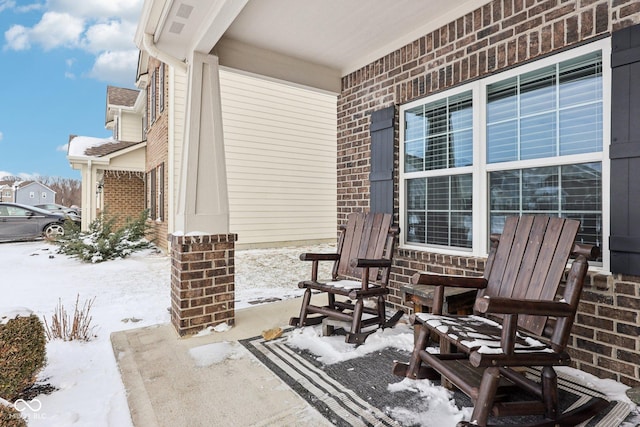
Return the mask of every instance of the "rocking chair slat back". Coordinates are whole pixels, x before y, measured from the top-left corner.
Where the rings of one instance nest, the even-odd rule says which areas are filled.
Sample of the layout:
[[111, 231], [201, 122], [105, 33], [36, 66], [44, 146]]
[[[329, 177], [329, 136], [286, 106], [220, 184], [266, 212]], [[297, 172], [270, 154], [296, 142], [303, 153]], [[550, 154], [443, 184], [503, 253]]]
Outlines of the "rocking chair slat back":
[[[347, 277], [361, 279], [363, 269], [352, 266], [351, 261], [357, 258], [380, 259], [390, 259], [392, 255], [386, 249], [388, 246], [388, 239], [395, 238], [389, 232], [392, 222], [392, 214], [375, 213], [367, 215], [363, 213], [351, 213], [348, 217], [346, 228], [339, 244], [341, 247], [337, 248], [341, 255], [338, 264], [337, 273], [339, 277]], [[378, 276], [379, 269], [373, 268], [370, 272], [370, 280], [375, 281]]]
[[[539, 216], [514, 216], [507, 218], [497, 249], [492, 249], [484, 275], [488, 282], [487, 288], [482, 291], [479, 296], [495, 296], [518, 299], [553, 301], [557, 294], [559, 285], [572, 249], [580, 221], [553, 217]], [[536, 335], [542, 335], [547, 320], [547, 316], [519, 316], [518, 326]]]

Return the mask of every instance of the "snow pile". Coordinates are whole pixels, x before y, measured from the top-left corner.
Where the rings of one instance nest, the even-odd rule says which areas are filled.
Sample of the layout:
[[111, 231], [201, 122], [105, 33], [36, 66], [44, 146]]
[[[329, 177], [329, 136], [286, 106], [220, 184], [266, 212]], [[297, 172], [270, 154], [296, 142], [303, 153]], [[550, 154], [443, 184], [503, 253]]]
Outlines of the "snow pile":
[[197, 367], [206, 367], [211, 365], [220, 363], [228, 359], [236, 359], [243, 356], [246, 351], [240, 344], [228, 342], [224, 342], [214, 343], [191, 348], [189, 352]]

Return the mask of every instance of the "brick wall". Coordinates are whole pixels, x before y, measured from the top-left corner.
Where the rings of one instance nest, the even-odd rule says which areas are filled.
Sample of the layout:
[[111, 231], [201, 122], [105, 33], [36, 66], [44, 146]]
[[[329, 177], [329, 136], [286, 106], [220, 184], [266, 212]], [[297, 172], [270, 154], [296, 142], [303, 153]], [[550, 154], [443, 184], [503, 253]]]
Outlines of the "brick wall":
[[[569, 47], [610, 35], [614, 31], [640, 22], [640, 2], [633, 0], [495, 0], [439, 28], [409, 44], [342, 78], [342, 91], [338, 99], [338, 222], [343, 223], [348, 213], [369, 208], [369, 180], [370, 163], [369, 118], [371, 112], [393, 105], [399, 105], [562, 50]], [[602, 377], [613, 378], [629, 385], [639, 386], [640, 334], [640, 277], [603, 276], [597, 275], [590, 278], [575, 326], [571, 351], [577, 367]], [[398, 288], [416, 271], [445, 271], [460, 274], [478, 274], [484, 267], [484, 260], [399, 249], [390, 283], [392, 290], [389, 300], [393, 305], [401, 304]], [[399, 208], [397, 173], [395, 179], [395, 213]], [[399, 136], [396, 131], [395, 150], [397, 167], [399, 159]]]
[[104, 208], [107, 215], [116, 217], [116, 227], [120, 227], [124, 225], [128, 219], [137, 219], [144, 209], [144, 179], [141, 173], [125, 171], [114, 171], [108, 170], [104, 172], [103, 185]]
[[174, 326], [180, 335], [195, 333], [207, 327], [225, 322], [230, 325], [234, 325], [235, 315], [234, 290], [234, 277], [235, 269], [234, 258], [236, 234], [224, 235], [172, 236], [171, 249], [172, 262], [171, 271], [171, 318]]
[[[157, 169], [159, 165], [164, 164], [164, 181], [161, 185], [164, 193], [164, 217], [159, 221], [157, 215], [152, 214], [150, 223], [154, 232], [156, 245], [166, 250], [168, 247], [168, 223], [167, 219], [169, 214], [168, 197], [168, 176], [169, 172], [168, 155], [168, 89], [167, 85], [168, 77], [168, 71], [165, 75], [164, 87], [160, 88], [159, 67], [164, 65], [152, 57], [149, 62], [149, 76], [152, 76], [155, 69], [156, 73], [156, 84], [158, 85], [156, 91], [156, 119], [153, 123], [149, 123], [149, 128], [147, 132], [146, 163], [145, 169], [147, 174], [152, 170]], [[160, 91], [164, 91], [164, 106], [163, 111], [160, 111]], [[147, 207], [151, 206], [150, 199], [150, 191], [147, 187]], [[151, 100], [149, 96], [147, 100], [148, 103], [147, 108], [153, 108], [150, 104]]]

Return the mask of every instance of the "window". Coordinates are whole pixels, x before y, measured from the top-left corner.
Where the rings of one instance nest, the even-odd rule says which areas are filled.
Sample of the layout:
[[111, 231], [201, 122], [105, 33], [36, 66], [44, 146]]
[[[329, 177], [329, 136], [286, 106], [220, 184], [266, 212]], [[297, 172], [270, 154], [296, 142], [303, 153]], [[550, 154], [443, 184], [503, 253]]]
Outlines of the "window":
[[469, 168], [472, 164], [473, 142], [472, 93], [468, 91], [409, 109], [405, 113], [404, 167], [406, 182], [407, 216], [407, 243], [453, 246], [463, 248], [471, 248], [472, 206], [472, 176]]
[[153, 169], [149, 172], [148, 177], [149, 201], [149, 218], [155, 221], [156, 215], [156, 208], [157, 204], [156, 193], [157, 189], [156, 176], [156, 171], [157, 170]]
[[156, 73], [155, 70], [152, 74], [148, 89], [149, 89], [149, 107], [148, 109], [149, 121], [148, 125], [151, 126], [155, 122], [156, 116], [156, 104], [157, 106], [156, 97]]
[[119, 138], [119, 117], [117, 116], [114, 117], [113, 137], [116, 140], [120, 139]]
[[164, 90], [165, 82], [165, 68], [164, 64], [161, 64], [159, 68], [159, 111], [162, 112], [164, 111], [164, 100], [165, 88]]
[[145, 184], [146, 199], [145, 208], [149, 210], [148, 218], [155, 221], [164, 221], [164, 163], [163, 163], [147, 172]]
[[157, 204], [158, 208], [157, 219], [159, 221], [164, 221], [164, 162], [157, 167], [157, 183], [158, 187], [157, 190], [158, 200]]
[[487, 253], [489, 233], [501, 232], [505, 216], [517, 214], [544, 214], [581, 219], [578, 241], [602, 246], [607, 244], [607, 237], [602, 225], [608, 217], [606, 195], [602, 192], [608, 183], [608, 162], [603, 152], [607, 145], [608, 107], [605, 91], [609, 84], [609, 41], [605, 40], [571, 50], [404, 105], [400, 108], [401, 126], [401, 203], [402, 245], [409, 247], [431, 247], [446, 253], [472, 253], [480, 257]]

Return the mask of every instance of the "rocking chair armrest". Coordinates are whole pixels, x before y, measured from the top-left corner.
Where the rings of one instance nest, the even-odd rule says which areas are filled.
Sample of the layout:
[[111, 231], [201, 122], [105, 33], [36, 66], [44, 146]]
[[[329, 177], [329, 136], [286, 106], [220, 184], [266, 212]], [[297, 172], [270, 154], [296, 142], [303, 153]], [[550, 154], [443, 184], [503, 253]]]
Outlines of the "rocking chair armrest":
[[388, 259], [373, 259], [359, 258], [355, 258], [350, 261], [350, 267], [369, 268], [386, 268], [391, 267], [392, 261]]
[[430, 273], [415, 273], [411, 279], [411, 283], [415, 285], [417, 284], [437, 286], [456, 287], [475, 289], [482, 289], [487, 287], [487, 280], [483, 277], [464, 276], [446, 275], [442, 275]]
[[340, 254], [332, 253], [302, 253], [299, 258], [303, 261], [335, 261], [340, 258]]
[[575, 311], [568, 303], [556, 301], [546, 301], [517, 299], [498, 297], [486, 297], [476, 299], [474, 308], [481, 313], [501, 314], [532, 315], [564, 317], [570, 317], [574, 315]]

